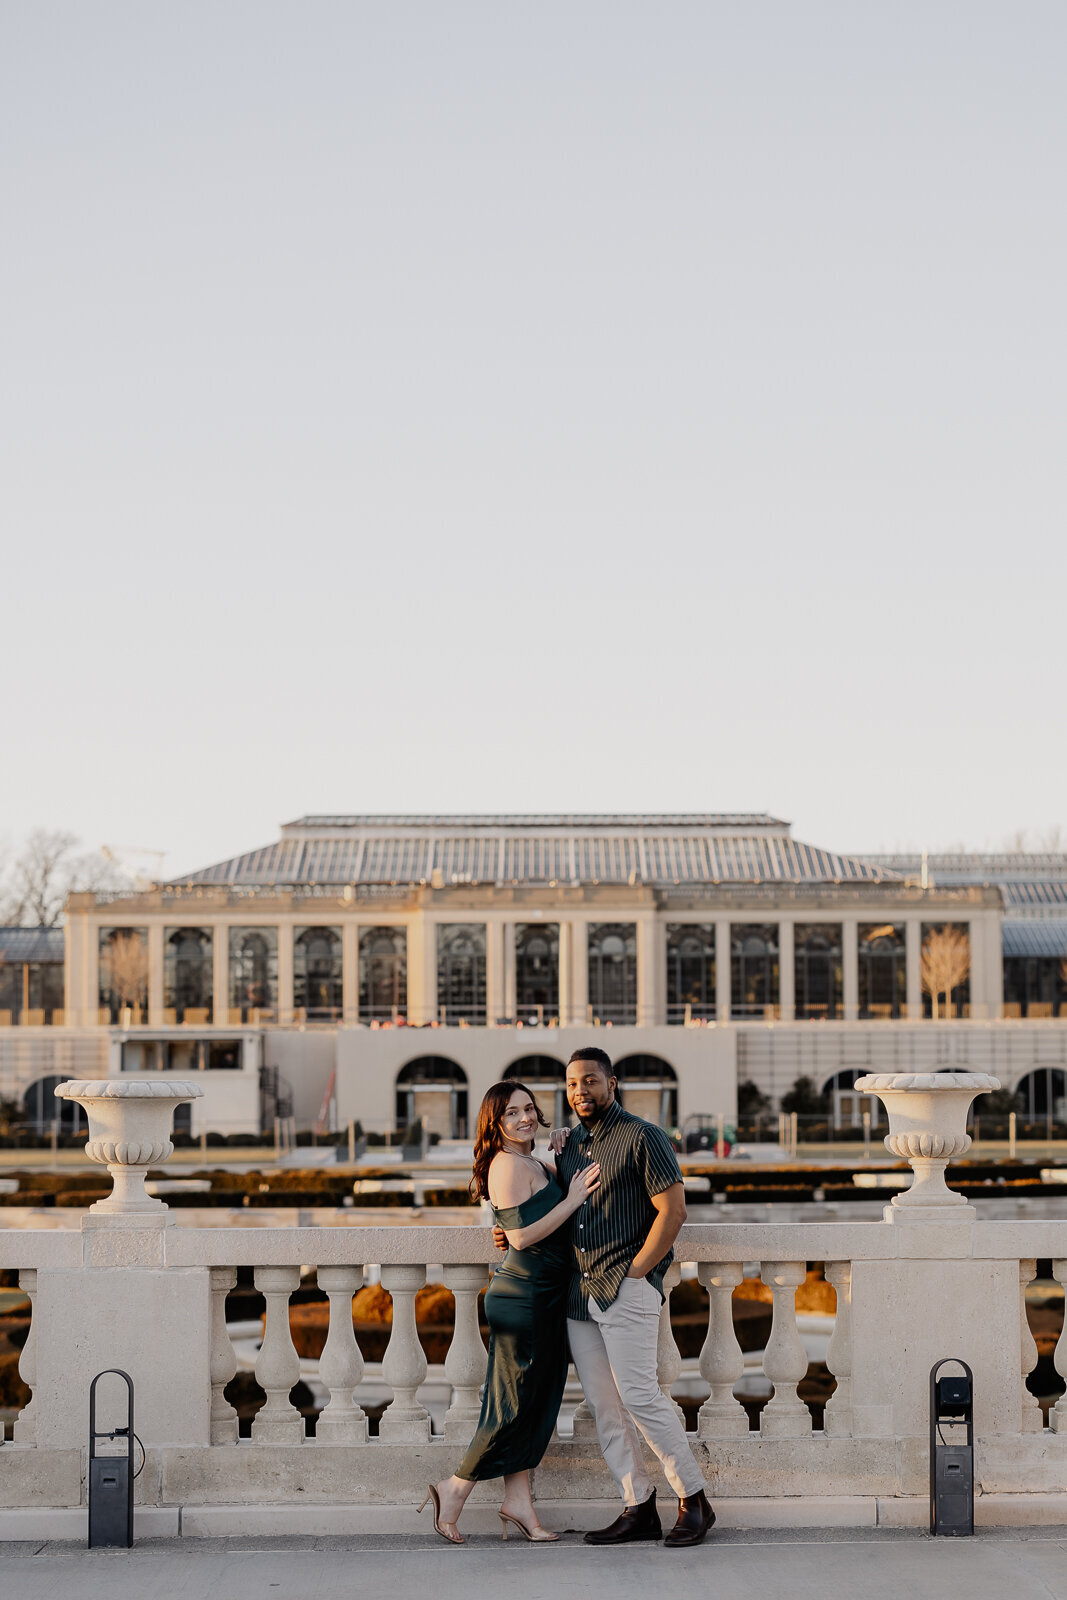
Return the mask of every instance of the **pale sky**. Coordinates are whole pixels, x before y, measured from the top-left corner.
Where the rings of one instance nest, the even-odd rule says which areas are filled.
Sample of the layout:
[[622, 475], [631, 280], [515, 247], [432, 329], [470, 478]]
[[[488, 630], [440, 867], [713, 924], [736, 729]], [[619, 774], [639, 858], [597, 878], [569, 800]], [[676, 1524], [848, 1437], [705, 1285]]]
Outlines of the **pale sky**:
[[834, 849], [1000, 845], [1012, 830], [1067, 825], [1064, 640], [1067, 375], [1067, 9], [1061, 0], [699, 3], [566, 0], [394, 3], [4, 0], [0, 7], [0, 483], [4, 722], [0, 833], [13, 842], [34, 826], [71, 828], [87, 842], [163, 849], [172, 875], [271, 840], [279, 823], [309, 811], [767, 810], [793, 820], [795, 834]]

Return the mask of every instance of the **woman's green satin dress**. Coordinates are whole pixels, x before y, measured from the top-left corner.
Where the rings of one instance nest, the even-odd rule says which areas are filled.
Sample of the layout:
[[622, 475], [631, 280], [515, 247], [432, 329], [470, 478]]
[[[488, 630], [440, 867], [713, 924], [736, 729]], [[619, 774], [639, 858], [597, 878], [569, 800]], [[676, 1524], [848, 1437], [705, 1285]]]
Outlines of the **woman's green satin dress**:
[[[569, 1219], [544, 1240], [521, 1251], [511, 1247], [486, 1292], [485, 1304], [490, 1330], [487, 1376], [478, 1429], [456, 1475], [469, 1480], [490, 1479], [533, 1468], [541, 1461], [552, 1434], [563, 1395], [567, 1371], [566, 1302], [573, 1257]], [[495, 1210], [496, 1221], [506, 1230], [532, 1225], [560, 1203], [565, 1195], [554, 1175], [547, 1184], [519, 1206]]]

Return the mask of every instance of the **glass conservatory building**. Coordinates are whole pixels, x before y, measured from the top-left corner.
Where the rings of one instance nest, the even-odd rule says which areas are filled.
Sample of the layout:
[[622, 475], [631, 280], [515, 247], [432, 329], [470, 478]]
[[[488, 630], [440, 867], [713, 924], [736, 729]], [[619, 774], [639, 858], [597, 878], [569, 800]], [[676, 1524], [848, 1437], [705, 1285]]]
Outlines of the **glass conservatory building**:
[[800, 1072], [827, 1081], [849, 1070], [899, 1070], [954, 1062], [1011, 1076], [1060, 1061], [1067, 1005], [1067, 857], [853, 857], [795, 840], [788, 824], [766, 814], [309, 816], [285, 826], [275, 842], [141, 893], [72, 896], [67, 912], [64, 1028], [107, 1040], [107, 1070], [158, 1070], [193, 1061], [212, 1077], [223, 1060], [255, 1060], [267, 1086], [261, 1115], [270, 1116], [271, 1073], [288, 1087], [300, 1118], [314, 1119], [328, 1098], [335, 1116], [385, 1127], [414, 1110], [443, 1131], [464, 1132], [485, 1086], [519, 1067], [558, 1093], [569, 1051], [594, 1036], [619, 1061], [623, 1100], [660, 1119], [732, 1109], [739, 1074], [777, 1096]]

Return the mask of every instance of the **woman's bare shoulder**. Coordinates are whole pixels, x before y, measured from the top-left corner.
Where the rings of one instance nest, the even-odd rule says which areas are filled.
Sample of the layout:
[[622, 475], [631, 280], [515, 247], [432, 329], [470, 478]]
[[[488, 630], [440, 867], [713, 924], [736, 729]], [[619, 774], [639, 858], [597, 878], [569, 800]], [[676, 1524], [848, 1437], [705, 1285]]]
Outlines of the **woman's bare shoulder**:
[[501, 1207], [514, 1206], [529, 1198], [531, 1191], [530, 1171], [529, 1164], [523, 1161], [521, 1157], [500, 1150], [492, 1159], [488, 1172], [488, 1185], [491, 1203]]

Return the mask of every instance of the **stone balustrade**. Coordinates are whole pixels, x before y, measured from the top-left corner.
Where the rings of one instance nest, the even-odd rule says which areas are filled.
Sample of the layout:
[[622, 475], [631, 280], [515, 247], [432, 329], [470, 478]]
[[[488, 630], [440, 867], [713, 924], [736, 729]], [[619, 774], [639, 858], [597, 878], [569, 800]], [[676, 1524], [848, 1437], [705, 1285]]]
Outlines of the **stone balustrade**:
[[[83, 1217], [80, 1231], [0, 1230], [0, 1269], [16, 1269], [33, 1311], [19, 1370], [32, 1395], [0, 1453], [0, 1538], [78, 1536], [85, 1526], [86, 1402], [90, 1380], [105, 1367], [124, 1368], [135, 1384], [137, 1429], [147, 1457], [138, 1486], [141, 1534], [412, 1531], [411, 1509], [426, 1481], [453, 1470], [475, 1425], [486, 1361], [476, 1304], [498, 1255], [488, 1229], [467, 1227], [178, 1228], [171, 1213], [142, 1194], [139, 1173], [170, 1127], [162, 1094], [78, 1083], [56, 1090], [89, 1104], [92, 1151], [114, 1171], [116, 1193]], [[1067, 1282], [1067, 1221], [981, 1221], [943, 1185], [945, 1149], [963, 1144], [966, 1106], [996, 1081], [962, 1073], [868, 1079], [890, 1108], [892, 1139], [906, 1149], [922, 1183], [921, 1203], [889, 1205], [881, 1222], [726, 1223], [683, 1227], [665, 1289], [672, 1295], [684, 1277], [701, 1285], [706, 1322], [698, 1363], [701, 1399], [690, 1443], [724, 1523], [915, 1524], [927, 1517], [928, 1375], [935, 1361], [960, 1356], [974, 1370], [979, 1520], [1067, 1520], [1067, 1399], [1053, 1407], [1047, 1425], [1025, 1382], [1038, 1360], [1025, 1303], [1038, 1260], [1051, 1259], [1057, 1282]], [[534, 1477], [545, 1517], [559, 1527], [588, 1527], [609, 1514], [615, 1492], [600, 1457], [588, 1408], [578, 1395], [572, 1431], [558, 1434]], [[245, 1440], [225, 1391], [238, 1366], [225, 1312], [239, 1269], [251, 1269], [266, 1309], [254, 1371], [266, 1398]], [[327, 1398], [312, 1437], [289, 1396], [302, 1370], [290, 1327], [290, 1297], [309, 1266], [328, 1300], [330, 1322], [316, 1377]], [[810, 1263], [820, 1263], [837, 1299], [825, 1362], [836, 1383], [819, 1430], [798, 1389], [810, 1366], [795, 1302]], [[380, 1376], [391, 1398], [374, 1437], [357, 1395], [367, 1364], [353, 1325], [353, 1297], [365, 1281], [379, 1281], [392, 1299], [392, 1320]], [[426, 1402], [427, 1361], [416, 1330], [416, 1295], [430, 1277], [454, 1295], [455, 1327], [437, 1383], [447, 1385], [449, 1402], [436, 1432]], [[770, 1396], [754, 1428], [735, 1390], [753, 1375], [736, 1336], [732, 1297], [744, 1279], [760, 1279], [772, 1310], [760, 1371]], [[677, 1399], [683, 1365], [665, 1305], [658, 1346], [659, 1383]], [[465, 1519], [473, 1528], [492, 1485], [477, 1490]], [[1055, 1349], [1056, 1370], [1067, 1377], [1067, 1334]], [[196, 1087], [175, 1082], [170, 1099], [190, 1098]]]
[[[189, 1528], [259, 1531], [270, 1508], [288, 1525], [323, 1529], [322, 1515], [400, 1516], [419, 1484], [454, 1467], [474, 1426], [485, 1359], [476, 1301], [498, 1256], [487, 1230], [466, 1228], [160, 1228], [154, 1218], [103, 1227], [88, 1217], [82, 1231], [0, 1230], [0, 1267], [16, 1267], [34, 1312], [20, 1370], [34, 1397], [16, 1422], [14, 1441], [0, 1448], [0, 1532], [14, 1538], [25, 1514], [79, 1507], [84, 1499], [86, 1393], [92, 1375], [113, 1364], [129, 1371], [136, 1385], [138, 1430], [149, 1458], [139, 1491], [146, 1507], [181, 1508]], [[993, 1503], [1067, 1505], [1067, 1400], [1053, 1409], [1048, 1428], [1024, 1383], [1038, 1356], [1026, 1319], [1024, 1293], [1038, 1258], [1051, 1258], [1061, 1283], [1067, 1275], [1067, 1222], [1010, 1222], [687, 1225], [667, 1285], [673, 1291], [683, 1270], [706, 1290], [706, 1332], [698, 1364], [704, 1395], [690, 1441], [715, 1496], [776, 1521], [782, 1511], [847, 1520], [921, 1520], [925, 1485], [927, 1375], [935, 1359], [960, 1355], [974, 1368], [980, 1484]], [[613, 1491], [580, 1407], [572, 1435], [557, 1437], [536, 1476], [537, 1493], [564, 1523], [597, 1514]], [[255, 1374], [267, 1397], [245, 1440], [224, 1391], [237, 1367], [224, 1313], [239, 1268], [251, 1268], [267, 1309]], [[822, 1262], [838, 1303], [826, 1360], [838, 1384], [819, 1430], [797, 1389], [809, 1367], [794, 1303], [808, 1263]], [[310, 1265], [329, 1302], [329, 1329], [317, 1376], [328, 1397], [313, 1438], [288, 1397], [301, 1371], [289, 1324], [289, 1297]], [[393, 1319], [381, 1372], [393, 1396], [374, 1438], [355, 1395], [366, 1366], [353, 1328], [352, 1299], [370, 1266], [393, 1299]], [[771, 1297], [771, 1329], [761, 1364], [774, 1391], [753, 1430], [733, 1389], [746, 1368], [730, 1309], [741, 1278], [759, 1276]], [[455, 1328], [442, 1373], [452, 1398], [439, 1434], [420, 1396], [428, 1368], [416, 1331], [415, 1296], [430, 1274], [455, 1295]], [[669, 1392], [682, 1365], [665, 1309], [659, 1348], [660, 1380]]]

